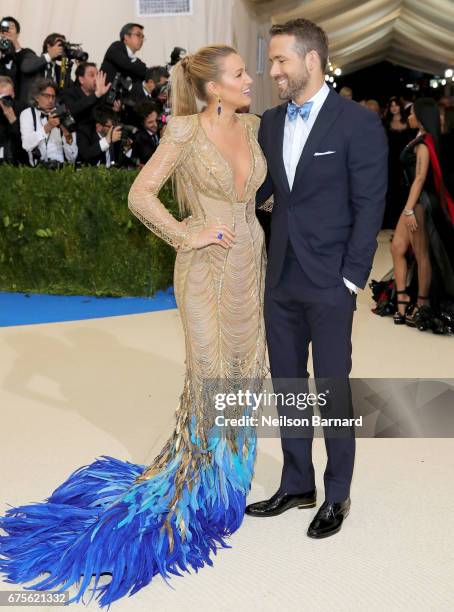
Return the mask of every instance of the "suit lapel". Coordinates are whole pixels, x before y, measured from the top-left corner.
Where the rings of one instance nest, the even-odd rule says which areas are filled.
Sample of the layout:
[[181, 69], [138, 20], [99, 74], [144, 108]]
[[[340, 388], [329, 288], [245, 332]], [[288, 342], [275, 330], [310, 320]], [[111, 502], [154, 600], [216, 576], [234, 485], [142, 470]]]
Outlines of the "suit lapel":
[[285, 168], [283, 154], [283, 145], [287, 103], [286, 103], [277, 107], [277, 112], [276, 125], [277, 129], [276, 146], [276, 153], [275, 155], [278, 172], [279, 177], [286, 190], [290, 193], [290, 189]]
[[341, 113], [341, 106], [339, 103], [339, 95], [333, 90], [331, 90], [320, 110], [316, 120], [311, 130], [300, 157], [296, 170], [293, 185], [293, 190], [297, 183], [302, 177], [307, 166], [321, 142]]

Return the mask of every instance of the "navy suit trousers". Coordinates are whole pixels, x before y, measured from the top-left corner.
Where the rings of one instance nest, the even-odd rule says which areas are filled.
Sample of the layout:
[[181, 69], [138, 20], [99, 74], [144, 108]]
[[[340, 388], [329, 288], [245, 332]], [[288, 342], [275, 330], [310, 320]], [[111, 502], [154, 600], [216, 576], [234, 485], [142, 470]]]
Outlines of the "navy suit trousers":
[[[313, 374], [316, 380], [317, 393], [328, 391], [330, 400], [324, 410], [320, 408], [322, 417], [336, 416], [350, 419], [353, 415], [350, 387], [348, 377], [351, 370], [351, 337], [353, 314], [356, 307], [356, 295], [351, 293], [340, 277], [339, 284], [332, 287], [322, 288], [315, 286], [306, 275], [289, 242], [279, 283], [273, 287], [266, 285], [264, 310], [267, 339], [274, 392], [307, 391], [309, 345], [312, 344]], [[331, 502], [341, 502], [349, 496], [355, 456], [355, 441], [354, 428], [325, 427], [324, 434], [327, 457], [327, 465], [324, 473], [325, 499]], [[314, 467], [312, 461], [313, 427], [308, 428], [303, 437], [295, 437], [281, 427], [281, 438], [284, 461], [280, 487], [281, 492], [292, 494], [307, 492], [315, 487]], [[288, 414], [288, 408], [278, 404], [279, 415]], [[307, 412], [297, 416], [308, 416], [312, 414]]]

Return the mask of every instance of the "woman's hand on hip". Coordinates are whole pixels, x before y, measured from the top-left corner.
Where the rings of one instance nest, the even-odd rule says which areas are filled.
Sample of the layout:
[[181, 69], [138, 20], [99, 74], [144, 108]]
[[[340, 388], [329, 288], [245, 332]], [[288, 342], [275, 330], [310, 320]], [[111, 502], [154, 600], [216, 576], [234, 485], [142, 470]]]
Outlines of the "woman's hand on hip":
[[234, 243], [235, 234], [227, 225], [217, 222], [209, 224], [207, 227], [191, 237], [191, 246], [196, 249], [199, 249], [207, 246], [211, 244], [217, 244], [226, 249], [228, 249], [232, 247]]

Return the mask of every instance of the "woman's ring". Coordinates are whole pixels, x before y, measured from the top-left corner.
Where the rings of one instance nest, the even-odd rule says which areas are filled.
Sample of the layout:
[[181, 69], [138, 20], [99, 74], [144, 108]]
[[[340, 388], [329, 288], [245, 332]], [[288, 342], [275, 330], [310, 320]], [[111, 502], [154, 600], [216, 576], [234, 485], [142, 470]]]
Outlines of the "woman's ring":
[[217, 236], [218, 240], [222, 240], [223, 236], [223, 235], [220, 231]]

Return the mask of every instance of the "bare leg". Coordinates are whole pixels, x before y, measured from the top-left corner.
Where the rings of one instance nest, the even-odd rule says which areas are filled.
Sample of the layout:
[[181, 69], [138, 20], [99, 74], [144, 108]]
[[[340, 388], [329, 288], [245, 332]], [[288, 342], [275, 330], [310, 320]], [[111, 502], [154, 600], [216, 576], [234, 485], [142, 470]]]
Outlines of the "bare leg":
[[[406, 254], [411, 243], [410, 232], [405, 224], [405, 219], [402, 213], [400, 217], [394, 233], [391, 245], [391, 252], [393, 260], [395, 283], [396, 281], [396, 290], [400, 292], [406, 290], [408, 268], [406, 258]], [[399, 301], [405, 302], [409, 303], [410, 299], [407, 293], [400, 293], [398, 297]], [[404, 303], [397, 305], [399, 314], [404, 315], [406, 307]]]
[[424, 218], [424, 211], [423, 206], [417, 204], [415, 208], [415, 212], [418, 228], [411, 236], [412, 245], [417, 263], [418, 271], [418, 296], [426, 296], [426, 299], [418, 297], [417, 305], [429, 304], [428, 297], [431, 283], [432, 271], [429, 253], [429, 241]]
[[424, 216], [424, 210], [422, 205], [418, 203], [415, 207], [415, 212], [418, 228], [411, 236], [411, 242], [418, 268], [418, 296], [416, 305], [411, 312], [406, 314], [406, 322], [411, 325], [414, 324], [414, 320], [419, 308], [425, 305], [429, 306], [429, 299], [428, 297], [431, 283], [432, 271], [429, 253], [429, 241]]

